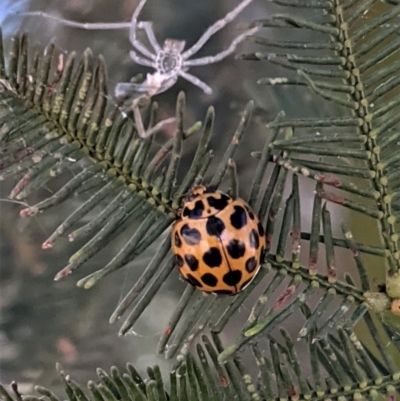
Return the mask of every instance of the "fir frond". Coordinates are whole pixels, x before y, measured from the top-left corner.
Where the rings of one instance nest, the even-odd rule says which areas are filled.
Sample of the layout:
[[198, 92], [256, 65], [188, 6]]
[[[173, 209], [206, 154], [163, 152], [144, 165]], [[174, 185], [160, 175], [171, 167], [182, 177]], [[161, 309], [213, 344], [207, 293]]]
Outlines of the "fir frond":
[[[183, 125], [185, 98], [183, 92], [178, 96], [176, 110], [177, 128], [175, 137], [169, 141], [149, 160], [152, 137], [145, 140], [139, 138], [132, 122], [107, 102], [105, 68], [101, 56], [93, 66], [90, 49], [86, 51], [78, 66], [74, 69], [75, 53], [71, 54], [66, 61], [57, 52], [54, 45], [50, 44], [42, 57], [36, 50], [32, 60], [28, 56], [27, 35], [14, 39], [7, 70], [3, 68], [0, 110], [3, 130], [1, 141], [2, 162], [0, 178], [21, 177], [9, 196], [12, 199], [23, 199], [69, 167], [68, 160], [82, 161], [83, 169], [57, 192], [41, 202], [20, 211], [22, 217], [32, 216], [59, 204], [78, 191], [91, 191], [92, 195], [66, 219], [42, 245], [44, 249], [50, 248], [63, 235], [68, 234], [69, 241], [86, 240], [85, 244], [69, 258], [69, 264], [55, 276], [56, 281], [69, 275], [93, 257], [107, 244], [123, 232], [135, 221], [142, 219], [141, 224], [113, 258], [100, 269], [79, 281], [78, 286], [89, 289], [102, 278], [126, 265], [158, 239], [174, 220], [182, 196], [194, 185], [202, 183], [213, 153], [208, 147], [212, 132], [214, 113], [212, 107], [208, 111], [195, 156], [181, 184], [175, 185], [184, 140], [199, 129], [199, 122], [185, 131]], [[118, 307], [110, 321], [116, 320], [131, 306], [133, 311], [120, 330], [125, 334], [143, 312], [174, 267], [174, 262], [169, 254], [170, 242], [168, 238], [162, 241], [158, 250], [138, 281]], [[244, 111], [237, 129], [209, 184], [218, 187], [226, 174], [230, 174], [233, 185], [237, 188], [232, 160], [250, 119], [253, 107], [251, 101]], [[70, 230], [98, 204], [103, 205], [103, 210], [83, 226], [72, 231]], [[150, 125], [155, 124], [156, 104], [150, 111]], [[165, 165], [165, 171], [158, 172], [159, 165]]]
[[[303, 41], [277, 41], [254, 38], [267, 50], [241, 56], [242, 59], [267, 60], [288, 70], [288, 76], [277, 78], [264, 78], [259, 81], [260, 85], [306, 86], [311, 93], [328, 101], [332, 107], [329, 118], [288, 119], [268, 124], [271, 129], [292, 128], [296, 134], [291, 138], [285, 139], [277, 138], [270, 146], [275, 157], [274, 161], [289, 171], [311, 178], [322, 184], [318, 191], [320, 198], [335, 203], [373, 218], [379, 223], [382, 240], [382, 263], [387, 266], [389, 288], [387, 290], [390, 297], [396, 299], [399, 262], [396, 195], [399, 190], [397, 175], [398, 126], [400, 119], [396, 111], [400, 103], [398, 90], [400, 82], [398, 73], [400, 50], [397, 21], [400, 11], [399, 6], [391, 3], [378, 9], [378, 5], [365, 1], [336, 2], [325, 1], [310, 3], [291, 1], [278, 4], [299, 10], [306, 6], [308, 11], [313, 8], [313, 17], [302, 18], [288, 8], [286, 13], [274, 14], [267, 20], [256, 21], [262, 26], [276, 29], [277, 37], [282, 28], [288, 37], [292, 32], [308, 30], [323, 39], [315, 43]], [[277, 53], [270, 52], [270, 48], [278, 49]], [[303, 238], [309, 234], [303, 232]]]
[[[368, 2], [353, 2], [345, 4], [326, 2], [315, 3], [285, 2], [285, 6], [314, 8], [315, 20], [298, 18], [294, 13], [272, 15], [268, 21], [258, 21], [262, 26], [270, 27], [278, 29], [305, 29], [328, 34], [318, 46], [305, 42], [277, 42], [260, 38], [255, 41], [263, 45], [280, 49], [295, 49], [297, 53], [254, 53], [240, 58], [255, 60], [267, 60], [297, 72], [297, 76], [261, 79], [259, 84], [307, 86], [314, 95], [321, 96], [333, 105], [328, 118], [281, 119], [267, 125], [270, 129], [293, 130], [294, 135], [284, 138], [274, 138], [269, 146], [269, 158], [277, 164], [271, 176], [270, 185], [272, 181], [286, 180], [278, 166], [316, 181], [312, 229], [310, 233], [300, 232], [299, 212], [293, 215], [292, 240], [306, 239], [310, 241], [310, 252], [308, 268], [299, 268], [298, 260], [292, 251], [292, 260], [285, 260], [288, 229], [284, 229], [297, 203], [292, 196], [287, 199], [277, 247], [267, 258], [275, 269], [293, 269], [292, 274], [307, 271], [312, 277], [315, 273], [319, 242], [324, 243], [328, 273], [318, 279], [319, 285], [335, 281], [334, 247], [344, 247], [352, 250], [361, 280], [361, 291], [370, 307], [379, 298], [380, 311], [388, 308], [392, 298], [392, 312], [397, 313], [398, 242], [395, 193], [399, 190], [396, 173], [398, 142], [396, 128], [400, 120], [395, 110], [399, 103], [398, 90], [399, 86], [397, 61], [400, 54], [396, 18], [400, 12], [399, 6], [389, 6], [368, 23], [362, 25], [361, 20], [368, 11], [373, 12]], [[333, 237], [327, 204], [322, 205], [322, 200], [338, 204], [378, 220], [383, 246], [356, 244], [347, 227], [343, 226], [344, 241]], [[387, 267], [387, 296], [369, 293], [369, 283], [361, 256], [368, 253], [378, 255]], [[242, 336], [224, 352], [222, 360], [268, 327], [273, 328], [275, 321], [273, 315], [267, 313], [262, 323], [249, 332], [242, 330]], [[352, 293], [318, 331], [315, 338], [324, 338], [328, 328], [334, 327], [357, 297]], [[313, 314], [300, 331], [300, 336], [306, 333], [332, 299], [340, 293], [330, 288], [321, 299]], [[271, 201], [268, 213], [267, 233], [271, 234], [279, 202]], [[367, 308], [361, 302], [349, 322], [355, 323]], [[318, 56], [310, 56], [310, 49], [319, 51]], [[351, 285], [350, 276], [345, 279]], [[300, 304], [304, 297], [296, 299]], [[321, 225], [324, 232], [320, 236]], [[344, 192], [338, 194], [337, 188]]]
[[[19, 181], [9, 195], [10, 199], [23, 199], [71, 166], [71, 162], [82, 161], [82, 170], [57, 192], [41, 202], [21, 211], [22, 217], [35, 215], [61, 203], [77, 191], [91, 191], [93, 195], [68, 217], [43, 244], [43, 248], [50, 248], [60, 236], [65, 234], [97, 205], [104, 204], [104, 210], [84, 226], [69, 233], [69, 241], [85, 238], [87, 243], [70, 258], [69, 264], [56, 275], [56, 280], [64, 277], [82, 265], [135, 220], [146, 216], [136, 233], [114, 258], [96, 277], [101, 277], [123, 266], [150, 245], [171, 223], [180, 204], [180, 198], [207, 169], [210, 157], [208, 148], [213, 116], [212, 108], [208, 113], [207, 124], [194, 160], [184, 181], [178, 188], [174, 187], [184, 139], [199, 130], [201, 123], [196, 123], [188, 129], [183, 128], [185, 97], [183, 93], [178, 96], [176, 109], [177, 125], [175, 137], [168, 142], [150, 159], [150, 150], [153, 136], [146, 140], [139, 139], [132, 120], [123, 114], [107, 100], [105, 67], [101, 56], [93, 64], [90, 50], [86, 51], [76, 67], [76, 54], [72, 53], [64, 61], [64, 55], [58, 53], [54, 45], [50, 44], [42, 57], [36, 50], [32, 57], [28, 57], [27, 35], [13, 39], [6, 73], [3, 53], [1, 56], [2, 86], [0, 111], [2, 128], [1, 141], [2, 160], [0, 178], [19, 177]], [[149, 126], [155, 126], [157, 106], [154, 102], [149, 111]], [[86, 287], [94, 284], [95, 279], [91, 277], [91, 284], [85, 283]], [[165, 167], [165, 172], [159, 172], [160, 165]]]
[[[282, 329], [274, 338], [268, 336], [256, 344], [252, 345], [252, 362], [260, 371], [256, 377], [252, 371], [247, 369], [238, 357], [220, 366], [217, 356], [223, 349], [220, 339], [216, 334], [211, 337], [203, 335], [201, 343], [196, 344], [196, 351], [186, 356], [178, 369], [171, 369], [169, 376], [169, 385], [165, 383], [159, 367], [147, 368], [147, 378], [142, 377], [134, 366], [128, 362], [125, 373], [113, 366], [108, 373], [102, 369], [97, 369], [98, 381], [88, 381], [85, 391], [57, 364], [57, 369], [62, 378], [69, 401], [83, 400], [90, 401], [137, 401], [166, 400], [184, 401], [188, 400], [207, 401], [218, 401], [238, 399], [242, 401], [260, 400], [269, 401], [301, 399], [318, 400], [363, 400], [395, 397], [400, 389], [400, 372], [396, 367], [391, 356], [385, 351], [377, 356], [356, 335], [349, 327], [339, 327], [337, 335], [331, 335], [317, 342], [313, 341], [314, 326], [309, 334], [299, 342], [294, 343], [288, 332]], [[5, 386], [0, 385], [0, 400], [5, 401], [14, 401], [22, 399], [17, 384], [13, 381], [8, 392]], [[42, 397], [23, 395], [24, 400], [35, 401], [39, 400], [58, 401], [58, 396], [44, 387], [36, 386], [35, 390]], [[299, 355], [303, 347], [309, 350], [309, 358], [300, 361]], [[311, 314], [307, 306], [301, 309], [306, 316]], [[385, 364], [379, 362], [379, 357], [384, 358]]]
[[[389, 178], [387, 165], [397, 160], [395, 126], [400, 121], [395, 109], [398, 104], [398, 80], [393, 68], [400, 53], [397, 37], [391, 23], [397, 27], [395, 19], [400, 13], [398, 6], [390, 7], [368, 23], [360, 27], [359, 20], [371, 6], [365, 2], [356, 2], [346, 5], [319, 2], [314, 4], [307, 3], [307, 8], [314, 8], [313, 19], [299, 18], [295, 12], [286, 14], [273, 14], [269, 20], [255, 22], [261, 26], [273, 28], [284, 31], [301, 29], [324, 35], [326, 41], [317, 46], [319, 54], [310, 56], [308, 42], [278, 42], [255, 39], [258, 43], [282, 49], [296, 49], [296, 53], [258, 53], [242, 56], [241, 59], [268, 60], [290, 70], [296, 71], [297, 77], [264, 78], [259, 84], [284, 85], [306, 85], [315, 96], [322, 97], [332, 104], [329, 117], [287, 119], [282, 115], [267, 126], [274, 132], [267, 150], [255, 155], [263, 160], [273, 161], [275, 165], [265, 192], [257, 200], [260, 214], [266, 216], [267, 245], [275, 238], [278, 245], [268, 248], [267, 265], [277, 272], [252, 310], [249, 319], [235, 342], [220, 355], [221, 362], [240, 349], [249, 341], [253, 341], [270, 332], [303, 305], [316, 292], [316, 288], [324, 288], [318, 304], [300, 331], [300, 337], [307, 334], [315, 323], [319, 328], [314, 337], [322, 340], [338, 322], [354, 325], [374, 302], [360, 251], [381, 256], [382, 264], [387, 266], [387, 295], [380, 299], [380, 307], [388, 308], [392, 298], [392, 311], [397, 313], [397, 299], [395, 292], [397, 287], [398, 239], [391, 193], [397, 190], [396, 181]], [[333, 237], [328, 206], [330, 201], [373, 218], [379, 223], [383, 243], [380, 247], [356, 244], [348, 228], [343, 224], [344, 241]], [[297, 174], [316, 180], [311, 233], [301, 233], [300, 206], [297, 184]], [[356, 287], [350, 276], [346, 275], [343, 283], [336, 279], [335, 247], [346, 247], [353, 252], [362, 288]], [[275, 305], [265, 309], [265, 302], [275, 290], [273, 286], [280, 271], [292, 278]], [[307, 268], [300, 265], [299, 258], [301, 239], [309, 240], [309, 259]], [[292, 185], [292, 194], [286, 199], [281, 226], [276, 227], [276, 219], [283, 200], [283, 187]], [[327, 273], [316, 271], [320, 241], [324, 243]], [[377, 93], [372, 87], [372, 79], [376, 89], [387, 88], [383, 95], [370, 99], [365, 88], [370, 88], [370, 93]], [[324, 312], [333, 301], [338, 301], [339, 296], [340, 304], [328, 317]], [[293, 1], [283, 4], [295, 8], [305, 7], [305, 3]], [[387, 160], [381, 147], [380, 140], [388, 143]], [[231, 315], [226, 309], [221, 320], [226, 323]], [[366, 38], [372, 38], [367, 51], [362, 41]], [[287, 258], [288, 238], [292, 252], [291, 258]], [[384, 41], [385, 48], [377, 50], [376, 46]], [[223, 326], [216, 328], [211, 321], [211, 330], [219, 331]], [[355, 185], [355, 178], [362, 178], [364, 182]], [[388, 58], [392, 62], [387, 68], [383, 62]], [[298, 292], [301, 281], [307, 285]], [[372, 57], [373, 62], [366, 62], [366, 55]], [[382, 21], [389, 24], [382, 28]]]

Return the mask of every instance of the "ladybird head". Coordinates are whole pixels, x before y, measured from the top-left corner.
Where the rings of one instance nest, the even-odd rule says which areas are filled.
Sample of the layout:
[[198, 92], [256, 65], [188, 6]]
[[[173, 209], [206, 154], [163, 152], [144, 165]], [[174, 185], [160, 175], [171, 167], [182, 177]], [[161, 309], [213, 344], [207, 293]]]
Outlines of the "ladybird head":
[[205, 186], [199, 185], [201, 186], [198, 186], [189, 191], [184, 199], [184, 202], [189, 202], [194, 200], [197, 196], [201, 196], [202, 194], [206, 193], [207, 189]]
[[192, 201], [196, 198], [208, 193], [215, 193], [216, 191], [215, 187], [200, 185], [193, 188], [193, 189], [189, 191], [184, 199], [184, 202]]
[[197, 186], [190, 191], [183, 200], [183, 204], [180, 216], [183, 219], [189, 218], [190, 219], [198, 219], [205, 218], [217, 214], [227, 206], [232, 200], [232, 198], [220, 191], [216, 191], [213, 187]]

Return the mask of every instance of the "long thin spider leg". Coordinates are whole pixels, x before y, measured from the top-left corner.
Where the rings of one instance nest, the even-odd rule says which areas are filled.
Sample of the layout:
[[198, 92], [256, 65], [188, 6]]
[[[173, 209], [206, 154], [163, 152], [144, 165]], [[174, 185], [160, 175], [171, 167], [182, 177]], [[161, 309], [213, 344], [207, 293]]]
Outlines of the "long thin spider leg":
[[82, 23], [65, 19], [46, 13], [38, 11], [31, 11], [27, 12], [16, 13], [17, 15], [24, 16], [39, 16], [48, 19], [56, 21], [66, 26], [87, 30], [110, 30], [127, 29], [131, 27], [131, 22], [102, 23]]
[[126, 99], [130, 98], [135, 97], [135, 95], [147, 93], [150, 89], [150, 87], [144, 82], [140, 84], [132, 83], [127, 83], [121, 82], [116, 85], [114, 92], [116, 98], [121, 99]]
[[129, 53], [132, 60], [138, 64], [150, 67], [155, 68], [154, 63], [150, 60], [147, 59], [143, 57], [138, 56], [135, 51], [130, 51]]
[[212, 94], [212, 88], [210, 87], [198, 78], [184, 71], [180, 71], [179, 74], [181, 77], [187, 80], [193, 84], [197, 86], [203, 90], [203, 92], [209, 95]]
[[177, 122], [175, 117], [165, 119], [159, 122], [155, 125], [147, 130], [145, 130], [142, 118], [139, 107], [139, 102], [141, 98], [140, 96], [139, 98], [134, 100], [133, 105], [133, 109], [136, 128], [139, 136], [144, 139], [162, 130], [165, 126]]
[[162, 50], [155, 36], [153, 28], [153, 23], [149, 21], [142, 21], [137, 24], [140, 29], [144, 29], [146, 33], [150, 43], [152, 46], [155, 52], [158, 53]]
[[156, 55], [152, 54], [142, 43], [137, 40], [136, 35], [137, 30], [141, 27], [138, 26], [138, 19], [139, 15], [145, 4], [147, 0], [141, 0], [137, 6], [132, 16], [130, 27], [130, 31], [129, 38], [131, 43], [134, 48], [152, 60], [156, 60]]
[[129, 37], [131, 42], [137, 41], [136, 40], [136, 32], [138, 28], [138, 19], [139, 15], [143, 8], [147, 0], [141, 0], [137, 6], [133, 14], [132, 15], [130, 26], [130, 33]]
[[134, 117], [136, 128], [137, 131], [139, 136], [142, 138], [146, 138], [146, 133], [143, 122], [141, 114], [139, 108], [138, 104], [134, 102], [133, 107]]
[[[127, 29], [132, 27], [132, 22], [103, 23], [82, 23], [65, 19], [46, 13], [38, 11], [33, 11], [31, 12], [26, 12], [18, 13], [18, 15], [25, 16], [38, 16], [42, 17], [59, 22], [66, 26], [87, 30], [110, 30]], [[155, 59], [155, 55], [154, 55], [143, 45], [135, 39], [135, 43], [136, 44], [132, 43], [135, 48], [145, 56], [153, 60]], [[148, 35], [147, 29], [143, 27], [147, 33]]]
[[190, 60], [184, 61], [183, 66], [188, 67], [198, 66], [210, 64], [218, 62], [225, 58], [234, 52], [238, 44], [243, 41], [246, 37], [255, 33], [259, 30], [259, 27], [256, 27], [246, 31], [234, 39], [229, 47], [225, 50], [221, 52], [214, 56], [209, 56], [201, 58]]
[[182, 54], [183, 59], [187, 59], [199, 51], [210, 38], [217, 32], [223, 28], [237, 16], [246, 6], [250, 4], [254, 0], [243, 0], [237, 7], [227, 14], [224, 18], [219, 20], [209, 27], [200, 38], [192, 47]]
[[155, 125], [149, 129], [145, 132], [145, 137], [147, 137], [156, 133], [162, 130], [166, 126], [168, 125], [176, 122], [176, 118], [175, 117], [171, 117], [163, 120], [159, 122]]

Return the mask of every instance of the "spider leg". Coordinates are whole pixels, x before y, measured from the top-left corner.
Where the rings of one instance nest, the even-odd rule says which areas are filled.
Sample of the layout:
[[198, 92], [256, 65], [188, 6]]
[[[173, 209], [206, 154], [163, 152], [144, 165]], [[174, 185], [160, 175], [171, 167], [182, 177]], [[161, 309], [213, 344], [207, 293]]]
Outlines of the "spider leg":
[[31, 11], [29, 12], [25, 12], [17, 13], [17, 15], [24, 16], [39, 16], [48, 19], [56, 21], [66, 26], [87, 30], [111, 30], [126, 29], [131, 27], [131, 22], [102, 23], [82, 23], [74, 21], [69, 20], [49, 14], [44, 12], [36, 11]]
[[243, 41], [246, 37], [255, 33], [259, 30], [259, 27], [256, 27], [246, 31], [234, 39], [229, 47], [225, 50], [213, 56], [209, 56], [201, 58], [189, 60], [183, 62], [184, 67], [189, 67], [205, 65], [215, 63], [220, 61], [228, 56], [234, 52], [238, 44]]
[[176, 118], [168, 118], [163, 120], [159, 122], [155, 125], [147, 130], [145, 130], [142, 118], [139, 107], [139, 101], [143, 96], [139, 98], [134, 100], [132, 107], [133, 107], [134, 118], [137, 132], [140, 137], [144, 139], [162, 130], [166, 126], [176, 122]]
[[134, 51], [130, 51], [129, 53], [132, 60], [138, 64], [143, 65], [149, 67], [155, 68], [152, 61], [147, 59], [143, 57], [138, 56], [136, 52]]
[[150, 89], [149, 85], [148, 85], [144, 82], [140, 84], [132, 83], [125, 83], [121, 82], [116, 85], [114, 92], [117, 99], [122, 99], [122, 100], [130, 98], [135, 97], [140, 94], [147, 94], [147, 93]]
[[237, 16], [246, 6], [250, 4], [254, 0], [243, 0], [239, 5], [227, 14], [224, 18], [217, 21], [207, 29], [204, 33], [200, 38], [192, 47], [182, 54], [183, 59], [187, 59], [199, 51], [210, 38], [217, 32], [223, 28]]
[[[152, 60], [156, 60], [156, 55], [152, 54], [141, 42], [137, 40], [136, 35], [137, 29], [140, 29], [141, 24], [138, 20], [139, 15], [145, 4], [147, 0], [141, 0], [137, 6], [132, 16], [130, 27], [130, 31], [129, 38], [131, 43], [134, 48], [145, 56]], [[144, 25], [143, 27], [146, 31], [147, 34], [147, 31]]]
[[152, 46], [155, 52], [158, 53], [162, 50], [155, 36], [153, 28], [153, 23], [149, 21], [142, 21], [138, 23], [138, 28], [143, 29], [144, 29], [146, 33], [150, 43]]
[[139, 108], [138, 104], [134, 102], [133, 107], [134, 117], [137, 133], [138, 131], [138, 135], [142, 138], [146, 138], [147, 137], [142, 118]]
[[171, 117], [163, 120], [159, 122], [155, 125], [149, 129], [147, 131], [143, 132], [143, 136], [139, 134], [142, 138], [146, 138], [160, 131], [165, 127], [168, 125], [176, 122], [176, 118], [175, 117]]
[[193, 84], [197, 86], [203, 90], [203, 92], [209, 95], [212, 94], [212, 88], [210, 87], [198, 78], [184, 71], [182, 71], [178, 73], [181, 77], [187, 80]]
[[[18, 15], [25, 16], [38, 16], [59, 22], [66, 26], [87, 30], [105, 30], [132, 29], [133, 22], [100, 23], [82, 23], [65, 19], [46, 13], [38, 11], [33, 11], [31, 12], [24, 12], [18, 13]], [[153, 60], [155, 57], [146, 47], [136, 40], [136, 31], [134, 37], [135, 44], [132, 41], [132, 35], [131, 37], [131, 41], [136, 50], [140, 52], [145, 56]], [[151, 34], [148, 33], [149, 27], [143, 26], [146, 32], [153, 47], [155, 46], [152, 42]], [[142, 1], [144, 5], [147, 0]], [[135, 21], [135, 28], [136, 26], [136, 19]], [[140, 11], [142, 7], [138, 10]], [[154, 36], [154, 32], [152, 35]]]

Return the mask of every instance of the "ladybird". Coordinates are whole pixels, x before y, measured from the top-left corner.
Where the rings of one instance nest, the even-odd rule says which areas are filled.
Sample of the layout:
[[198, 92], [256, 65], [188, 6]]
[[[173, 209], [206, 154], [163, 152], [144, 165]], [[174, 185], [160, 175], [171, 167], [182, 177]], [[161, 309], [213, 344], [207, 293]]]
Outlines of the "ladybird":
[[225, 193], [202, 186], [198, 186], [191, 191], [183, 201], [182, 207], [171, 231], [171, 244], [176, 264], [183, 278], [202, 291], [219, 294], [236, 294], [243, 290], [252, 280], [258, 272], [265, 247], [265, 236], [263, 227], [259, 219], [251, 210], [248, 204], [240, 198], [235, 199]]

